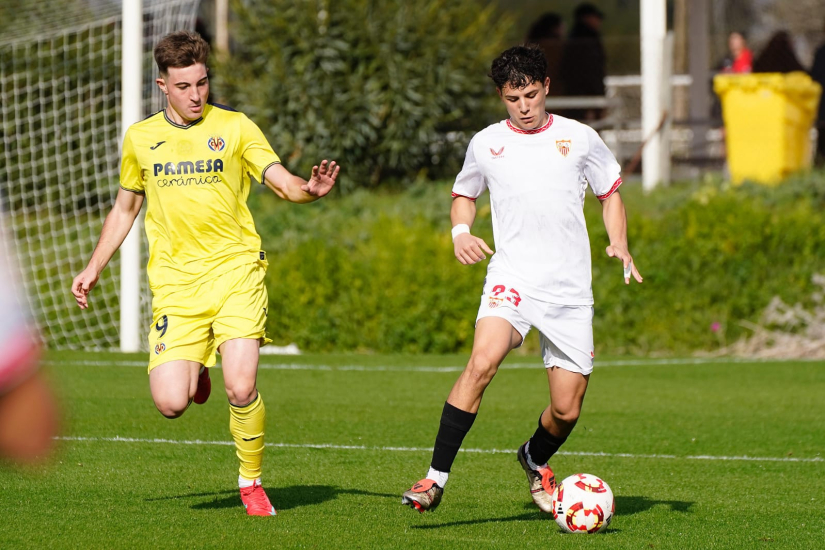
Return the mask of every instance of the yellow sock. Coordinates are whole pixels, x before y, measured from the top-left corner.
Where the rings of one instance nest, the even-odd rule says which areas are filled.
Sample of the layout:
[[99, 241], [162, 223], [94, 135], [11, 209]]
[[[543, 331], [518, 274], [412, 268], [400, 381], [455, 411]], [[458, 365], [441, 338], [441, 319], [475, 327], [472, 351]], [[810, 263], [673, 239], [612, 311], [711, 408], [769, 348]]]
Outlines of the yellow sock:
[[260, 393], [250, 404], [243, 407], [238, 407], [230, 404], [230, 431], [235, 441], [237, 455], [240, 461], [240, 467], [239, 472], [241, 477], [249, 480], [253, 480], [261, 477], [261, 467], [264, 448], [265, 409]]

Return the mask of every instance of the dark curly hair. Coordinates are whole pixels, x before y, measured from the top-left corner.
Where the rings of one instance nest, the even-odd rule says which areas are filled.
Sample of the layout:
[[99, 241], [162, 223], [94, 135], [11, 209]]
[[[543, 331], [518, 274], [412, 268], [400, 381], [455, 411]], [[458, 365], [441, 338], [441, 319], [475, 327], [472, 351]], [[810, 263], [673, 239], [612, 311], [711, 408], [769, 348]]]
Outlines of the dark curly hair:
[[492, 63], [490, 76], [499, 90], [508, 84], [514, 89], [521, 89], [537, 81], [543, 83], [546, 77], [547, 65], [545, 55], [539, 47], [533, 44], [525, 46], [515, 46], [503, 52]]

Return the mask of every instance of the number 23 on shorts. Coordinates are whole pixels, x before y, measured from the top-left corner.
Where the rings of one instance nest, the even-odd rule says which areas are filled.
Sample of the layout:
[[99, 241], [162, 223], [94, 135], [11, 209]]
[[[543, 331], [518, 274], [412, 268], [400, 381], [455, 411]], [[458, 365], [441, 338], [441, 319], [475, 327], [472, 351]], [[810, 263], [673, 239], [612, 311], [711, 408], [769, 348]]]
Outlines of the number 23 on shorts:
[[496, 285], [492, 288], [490, 293], [492, 297], [500, 299], [500, 295], [506, 292], [508, 293], [504, 297], [507, 301], [511, 302], [517, 308], [521, 300], [520, 295], [515, 289], [511, 288], [507, 292], [505, 285]]

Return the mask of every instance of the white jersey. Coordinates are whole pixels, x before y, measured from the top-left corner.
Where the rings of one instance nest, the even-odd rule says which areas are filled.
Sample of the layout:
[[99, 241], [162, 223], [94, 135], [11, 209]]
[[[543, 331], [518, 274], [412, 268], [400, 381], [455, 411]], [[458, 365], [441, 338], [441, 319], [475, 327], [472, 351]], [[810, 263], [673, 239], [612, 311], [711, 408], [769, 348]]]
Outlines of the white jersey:
[[620, 167], [613, 155], [595, 131], [588, 126], [564, 117], [551, 115], [543, 127], [532, 130], [519, 129], [506, 120], [490, 126], [476, 134], [469, 144], [463, 168], [457, 176], [452, 196], [462, 196], [475, 200], [487, 188], [490, 193], [495, 250], [488, 267], [488, 276], [503, 273], [519, 278], [527, 295], [546, 302], [564, 305], [592, 305], [590, 244], [583, 212], [585, 192], [588, 184], [599, 199], [605, 200], [621, 185]]

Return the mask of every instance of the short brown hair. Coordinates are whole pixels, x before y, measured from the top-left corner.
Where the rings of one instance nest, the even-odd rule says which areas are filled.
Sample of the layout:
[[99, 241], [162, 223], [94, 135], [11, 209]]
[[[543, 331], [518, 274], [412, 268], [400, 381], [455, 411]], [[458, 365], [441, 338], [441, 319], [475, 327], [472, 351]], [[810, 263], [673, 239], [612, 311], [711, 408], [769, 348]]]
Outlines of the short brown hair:
[[167, 74], [169, 68], [184, 68], [200, 63], [206, 64], [210, 51], [210, 45], [197, 33], [185, 29], [168, 34], [158, 42], [154, 49], [154, 57], [160, 73]]

